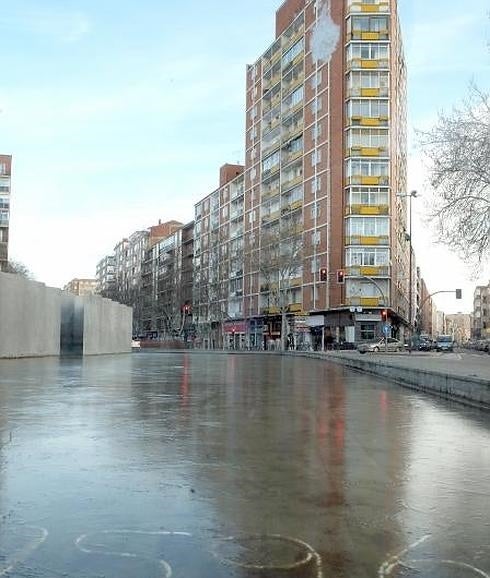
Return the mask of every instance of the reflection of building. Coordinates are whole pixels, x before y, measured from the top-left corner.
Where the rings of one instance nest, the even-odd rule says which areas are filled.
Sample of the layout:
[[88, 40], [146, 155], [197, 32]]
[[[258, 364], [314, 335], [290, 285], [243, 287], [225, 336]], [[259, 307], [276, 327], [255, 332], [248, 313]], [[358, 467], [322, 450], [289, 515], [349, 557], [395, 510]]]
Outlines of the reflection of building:
[[476, 287], [474, 295], [474, 305], [473, 320], [472, 337], [475, 339], [479, 339], [490, 338], [490, 283], [486, 286], [480, 286]]
[[8, 261], [9, 228], [10, 210], [10, 196], [11, 174], [11, 169], [12, 157], [7, 155], [0, 155], [0, 271], [5, 271]]
[[65, 285], [64, 290], [79, 296], [90, 295], [96, 293], [97, 285], [97, 279], [83, 279], [75, 278]]
[[462, 344], [468, 341], [471, 337], [471, 326], [472, 320], [470, 314], [457, 313], [457, 314], [446, 315], [445, 320], [445, 333], [453, 336], [454, 339], [457, 343]]
[[[401, 336], [409, 315], [409, 244], [406, 239], [408, 201], [395, 193], [406, 192], [406, 75], [396, 3], [383, 0], [331, 0], [331, 16], [341, 37], [331, 59], [321, 48], [312, 53], [312, 43], [328, 45], [329, 14], [312, 0], [286, 0], [276, 14], [276, 40], [247, 71], [246, 164], [221, 182], [220, 189], [196, 205], [196, 242], [197, 282], [195, 292], [200, 322], [212, 336], [230, 333], [235, 346], [250, 340], [251, 344], [265, 331], [274, 338], [282, 331], [279, 310], [287, 310], [289, 317], [311, 315], [320, 326], [349, 341], [372, 338], [381, 333], [383, 308], [388, 307], [394, 334]], [[301, 264], [279, 266], [273, 275], [265, 275], [261, 265], [271, 237], [280, 239], [282, 260], [301, 236]], [[225, 261], [221, 271], [212, 262], [218, 252]], [[340, 284], [337, 271], [346, 273]]]

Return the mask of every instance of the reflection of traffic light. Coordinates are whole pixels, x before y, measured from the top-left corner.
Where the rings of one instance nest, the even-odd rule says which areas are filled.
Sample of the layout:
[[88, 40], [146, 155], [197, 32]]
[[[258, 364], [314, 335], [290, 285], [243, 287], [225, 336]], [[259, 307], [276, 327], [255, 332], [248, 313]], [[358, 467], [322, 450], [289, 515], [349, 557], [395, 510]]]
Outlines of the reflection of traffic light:
[[324, 268], [324, 267], [320, 269], [320, 279], [322, 282], [326, 282], [327, 280], [327, 268]]
[[338, 270], [337, 273], [337, 280], [338, 284], [344, 284], [345, 280], [345, 271], [343, 270]]
[[381, 313], [382, 317], [382, 321], [386, 323], [388, 319], [388, 311], [387, 309], [383, 309]]

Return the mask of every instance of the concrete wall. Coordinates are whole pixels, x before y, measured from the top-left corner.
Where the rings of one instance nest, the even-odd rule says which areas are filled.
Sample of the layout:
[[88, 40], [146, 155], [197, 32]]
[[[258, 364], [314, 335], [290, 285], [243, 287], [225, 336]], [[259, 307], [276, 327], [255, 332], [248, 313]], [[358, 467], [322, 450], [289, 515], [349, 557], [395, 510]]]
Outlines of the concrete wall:
[[62, 291], [58, 289], [48, 288], [43, 284], [27, 280], [17, 275], [0, 273], [0, 358], [19, 357], [52, 356], [59, 355], [60, 347], [61, 305]]
[[83, 303], [83, 355], [89, 355], [119, 353], [131, 351], [132, 309], [128, 307], [112, 301], [95, 296], [86, 296], [81, 299]]
[[98, 296], [78, 297], [58, 289], [46, 287], [44, 284], [28, 280], [16, 275], [0, 273], [0, 358], [39, 357], [65, 355], [89, 355], [127, 352], [131, 350], [132, 309]]

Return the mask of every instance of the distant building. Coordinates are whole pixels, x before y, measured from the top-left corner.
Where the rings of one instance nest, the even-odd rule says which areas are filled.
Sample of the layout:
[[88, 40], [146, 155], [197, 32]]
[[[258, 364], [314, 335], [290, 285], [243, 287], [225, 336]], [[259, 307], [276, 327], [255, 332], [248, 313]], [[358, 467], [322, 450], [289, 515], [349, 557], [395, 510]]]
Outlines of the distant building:
[[472, 316], [469, 314], [458, 313], [456, 314], [446, 315], [445, 320], [445, 333], [453, 336], [454, 339], [457, 343], [462, 344], [468, 341], [471, 337]]
[[143, 298], [143, 272], [148, 250], [155, 246], [159, 241], [166, 238], [182, 228], [184, 224], [177, 221], [169, 221], [164, 223], [160, 221], [157, 225], [135, 232], [127, 238], [122, 239], [115, 247], [114, 251], [115, 269], [115, 299], [122, 303], [133, 307], [133, 331], [135, 335], [142, 334], [144, 329], [143, 319], [145, 306]]
[[90, 295], [96, 293], [97, 283], [97, 279], [83, 279], [75, 278], [65, 285], [64, 290], [78, 296]]
[[109, 255], [100, 260], [96, 268], [96, 273], [97, 285], [96, 292], [104, 297], [113, 298], [115, 297], [115, 267], [116, 261], [114, 255]]
[[490, 338], [490, 283], [486, 286], [480, 286], [476, 287], [474, 295], [474, 301], [473, 322], [472, 335], [473, 339], [481, 339]]
[[9, 230], [10, 210], [11, 166], [12, 162], [12, 157], [8, 155], [0, 155], [0, 271], [5, 271], [8, 261]]

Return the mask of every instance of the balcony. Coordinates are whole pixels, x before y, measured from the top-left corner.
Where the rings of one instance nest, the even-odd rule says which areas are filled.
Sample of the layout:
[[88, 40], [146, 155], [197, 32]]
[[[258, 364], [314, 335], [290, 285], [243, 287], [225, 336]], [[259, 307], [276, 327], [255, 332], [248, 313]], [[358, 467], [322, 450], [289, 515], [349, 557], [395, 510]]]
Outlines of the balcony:
[[299, 313], [303, 312], [303, 308], [302, 303], [292, 303], [287, 306], [287, 311], [290, 313]]
[[361, 276], [374, 277], [390, 277], [390, 266], [352, 266], [346, 268], [346, 275], [349, 277], [357, 277]]
[[389, 186], [389, 176], [368, 176], [354, 175], [346, 178], [346, 185], [377, 186]]
[[366, 3], [361, 0], [352, 0], [350, 3], [348, 8], [350, 12], [355, 13], [389, 13], [389, 2], [381, 0], [380, 2], [376, 4]]
[[389, 236], [385, 235], [377, 236], [351, 235], [345, 237], [345, 245], [354, 245], [377, 246], [385, 246], [389, 245]]
[[387, 127], [389, 120], [387, 116], [373, 117], [366, 117], [354, 115], [348, 118], [348, 122], [349, 126], [355, 126], [378, 127]]
[[283, 97], [285, 97], [291, 93], [292, 92], [304, 82], [304, 74], [302, 73], [296, 78], [289, 82], [283, 82]]
[[388, 156], [387, 147], [371, 147], [353, 146], [347, 149], [346, 153], [348, 157], [359, 157], [357, 156], [366, 157], [384, 157]]
[[291, 152], [283, 154], [282, 159], [282, 165], [283, 167], [292, 162], [303, 156], [303, 149], [300, 150]]
[[351, 39], [354, 40], [370, 41], [374, 41], [389, 40], [389, 30], [372, 31], [354, 30], [351, 33]]
[[377, 307], [384, 306], [383, 299], [380, 297], [362, 297], [357, 296], [353, 297], [346, 297], [346, 305], [350, 306], [373, 307]]
[[356, 69], [372, 70], [385, 69], [389, 69], [389, 60], [384, 58], [385, 59], [367, 59], [353, 58], [347, 62], [347, 66], [349, 70]]
[[356, 204], [346, 205], [346, 215], [365, 215], [369, 216], [382, 215], [389, 215], [389, 205], [374, 205]]
[[300, 40], [304, 33], [304, 25], [302, 24], [293, 34], [291, 37], [287, 38], [284, 39], [283, 50], [283, 52], [285, 52], [290, 48], [299, 40]]
[[301, 183], [303, 179], [303, 174], [296, 176], [288, 180], [284, 180], [282, 184], [282, 188], [284, 192], [297, 185]]
[[262, 193], [262, 199], [264, 200], [270, 198], [271, 198], [279, 193], [280, 189], [278, 183], [276, 186], [270, 189], [263, 190]]

